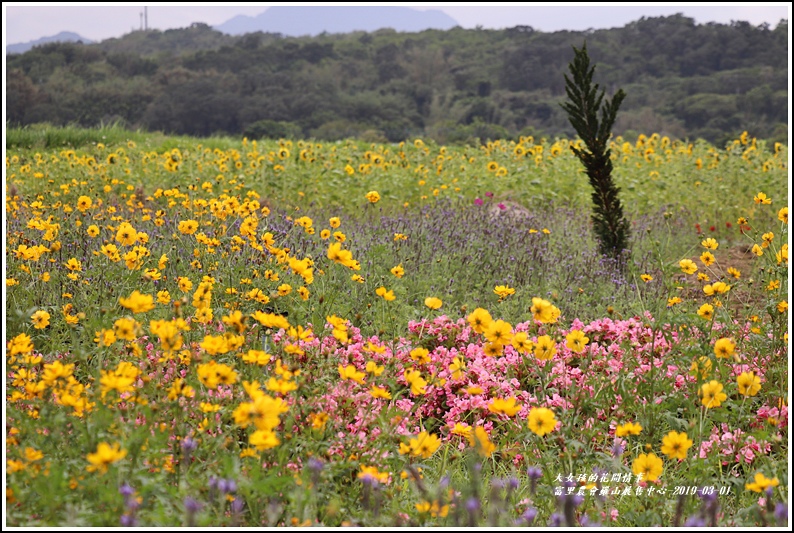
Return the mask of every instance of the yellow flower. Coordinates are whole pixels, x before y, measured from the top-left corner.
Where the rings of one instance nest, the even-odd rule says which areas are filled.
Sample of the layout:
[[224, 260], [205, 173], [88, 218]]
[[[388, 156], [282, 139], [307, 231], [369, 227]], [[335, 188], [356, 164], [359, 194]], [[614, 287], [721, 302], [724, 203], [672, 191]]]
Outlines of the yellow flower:
[[425, 305], [429, 308], [433, 310], [439, 309], [442, 305], [442, 300], [438, 298], [434, 297], [429, 297], [425, 299]]
[[84, 212], [92, 206], [92, 198], [85, 196], [80, 196], [77, 201], [77, 208], [80, 212]]
[[647, 274], [644, 274], [639, 277], [646, 283], [647, 283], [653, 280], [653, 277]]
[[715, 263], [715, 256], [708, 251], [706, 251], [701, 254], [700, 259], [702, 263], [706, 266], [709, 266]]
[[410, 355], [411, 359], [420, 363], [429, 363], [430, 361], [429, 352], [426, 348], [418, 347], [410, 351]]
[[682, 271], [687, 274], [692, 274], [697, 271], [697, 267], [695, 263], [689, 259], [683, 259], [678, 263]]
[[652, 453], [648, 454], [641, 454], [632, 462], [632, 472], [638, 476], [642, 476], [642, 481], [655, 481], [660, 477], [663, 471], [663, 461], [659, 457]]
[[728, 338], [721, 338], [715, 342], [714, 348], [714, 352], [717, 358], [730, 358], [734, 353], [735, 348], [735, 344], [732, 339]]
[[615, 435], [618, 437], [622, 437], [630, 435], [639, 435], [643, 429], [641, 425], [631, 422], [627, 423], [616, 427], [616, 431]]
[[217, 363], [213, 360], [206, 364], [198, 365], [196, 370], [200, 381], [209, 389], [216, 389], [219, 384], [232, 385], [237, 381], [238, 375], [232, 368], [224, 364]]
[[525, 354], [533, 351], [534, 347], [534, 343], [528, 339], [528, 334], [525, 332], [518, 332], [513, 335], [511, 342], [511, 345], [520, 353]]
[[378, 202], [380, 199], [380, 194], [376, 191], [369, 191], [365, 196], [365, 197], [369, 202], [373, 204]]
[[502, 346], [509, 344], [512, 338], [512, 325], [500, 319], [490, 323], [483, 333], [486, 339], [492, 343]]
[[280, 441], [272, 430], [260, 430], [262, 429], [256, 431], [249, 436], [249, 444], [255, 447], [257, 450], [262, 451], [273, 448], [279, 445]]
[[390, 476], [388, 472], [379, 472], [375, 466], [369, 466], [361, 465], [360, 467], [361, 471], [357, 475], [357, 479], [368, 479], [373, 480], [379, 483], [388, 484]]
[[532, 297], [532, 304], [530, 311], [533, 315], [534, 320], [539, 322], [552, 324], [556, 322], [560, 314], [560, 310], [549, 302], [540, 298]]
[[88, 472], [98, 471], [103, 474], [107, 471], [109, 465], [122, 459], [127, 455], [127, 451], [120, 448], [120, 444], [115, 442], [112, 446], [103, 442], [98, 444], [97, 452], [87, 454], [87, 460], [92, 464], [87, 467]]
[[714, 309], [712, 305], [708, 304], [704, 304], [698, 309], [697, 314], [707, 320], [711, 320], [713, 317]]
[[412, 394], [417, 396], [426, 394], [427, 381], [422, 378], [419, 371], [412, 369], [408, 369], [404, 371], [404, 378], [407, 384], [410, 388]]
[[371, 396], [377, 399], [379, 398], [388, 400], [392, 398], [391, 393], [387, 389], [377, 386], [373, 385], [370, 391]]
[[492, 317], [487, 310], [481, 308], [477, 308], [466, 318], [475, 333], [483, 333], [492, 321]]
[[520, 411], [522, 406], [520, 404], [516, 404], [516, 398], [511, 397], [506, 399], [496, 398], [492, 399], [488, 406], [488, 410], [493, 413], [499, 415], [505, 415], [509, 417], [513, 416]]
[[356, 382], [360, 384], [364, 384], [365, 374], [357, 370], [355, 366], [351, 365], [344, 366], [340, 364], [338, 368], [339, 373], [342, 380], [351, 380]]
[[706, 248], [710, 250], [715, 250], [718, 248], [719, 244], [714, 238], [707, 238], [701, 242], [701, 245]]
[[548, 335], [538, 336], [534, 352], [537, 359], [543, 361], [552, 359], [557, 352], [556, 347], [556, 343]]
[[119, 339], [131, 341], [135, 340], [140, 333], [140, 326], [136, 320], [126, 317], [118, 318], [114, 323], [113, 330], [115, 337]]
[[455, 357], [452, 362], [449, 366], [449, 371], [453, 380], [461, 379], [464, 375], [465, 369], [465, 362], [459, 357]]
[[135, 290], [128, 298], [120, 297], [119, 302], [122, 306], [128, 309], [133, 313], [140, 313], [148, 311], [155, 308], [153, 296], [141, 294], [138, 290]]
[[92, 224], [87, 227], [86, 231], [89, 236], [93, 238], [99, 235], [100, 231], [98, 227], [98, 226]]
[[572, 330], [566, 337], [566, 345], [572, 352], [577, 353], [581, 353], [585, 349], [585, 345], [589, 342], [589, 338], [585, 336], [583, 332], [579, 330]]
[[451, 434], [455, 435], [470, 438], [472, 431], [472, 427], [467, 425], [462, 424], [458, 421], [450, 431]]
[[751, 252], [755, 255], [759, 257], [763, 255], [763, 250], [761, 246], [760, 247], [757, 243], [755, 244], [754, 244], [751, 250]]
[[753, 372], [744, 372], [737, 377], [738, 392], [744, 396], [755, 396], [761, 388], [760, 377], [755, 376]]
[[117, 230], [116, 237], [116, 241], [121, 243], [122, 245], [129, 246], [137, 242], [137, 232], [129, 223], [124, 222], [119, 225]]
[[768, 487], [775, 487], [779, 485], [779, 481], [777, 477], [770, 479], [765, 477], [763, 473], [757, 472], [754, 477], [754, 481], [745, 485], [745, 489], [760, 493], [764, 492]]
[[35, 329], [44, 329], [49, 326], [49, 322], [51, 317], [49, 313], [43, 310], [39, 310], [34, 313], [31, 317], [31, 319]]
[[410, 454], [416, 457], [420, 457], [426, 459], [432, 456], [437, 451], [441, 444], [441, 441], [438, 436], [423, 431], [418, 435], [409, 441]]
[[717, 407], [721, 405], [721, 402], [727, 400], [727, 395], [721, 391], [724, 389], [722, 384], [715, 380], [712, 380], [708, 383], [703, 384], [701, 388], [702, 404], [707, 408]]
[[277, 289], [280, 296], [285, 296], [289, 294], [292, 290], [292, 287], [288, 284], [281, 284]]
[[531, 431], [537, 435], [542, 437], [555, 429], [557, 421], [553, 411], [547, 408], [537, 407], [530, 411], [528, 419], [528, 426]]
[[384, 300], [388, 301], [392, 301], [396, 298], [392, 290], [388, 290], [384, 287], [382, 286], [375, 290], [377, 295], [382, 297]]
[[404, 274], [404, 270], [402, 266], [403, 265], [397, 265], [390, 270], [391, 273], [398, 278], [402, 278]]
[[788, 303], [785, 301], [780, 301], [776, 306], [778, 312], [782, 314], [786, 312], [788, 308]]
[[788, 207], [784, 207], [779, 210], [778, 215], [778, 219], [785, 224], [789, 223], [788, 222]]
[[754, 202], [757, 204], [765, 204], [767, 205], [772, 203], [772, 202], [771, 198], [768, 198], [763, 192], [759, 192], [754, 198]]
[[496, 446], [490, 440], [487, 431], [481, 426], [477, 426], [472, 433], [467, 434], [470, 445], [476, 448], [478, 453], [483, 457], [490, 457], [492, 453], [496, 450]]
[[499, 296], [500, 300], [504, 299], [508, 296], [515, 294], [515, 289], [505, 285], [497, 285], [494, 289], [494, 293]]
[[688, 449], [693, 445], [693, 441], [689, 439], [686, 433], [681, 432], [671, 431], [663, 438], [661, 451], [671, 459], [676, 459], [685, 460], [686, 458]]
[[269, 313], [265, 313], [261, 311], [256, 311], [251, 316], [261, 324], [264, 328], [281, 329], [288, 329], [290, 326], [286, 318], [280, 315]]

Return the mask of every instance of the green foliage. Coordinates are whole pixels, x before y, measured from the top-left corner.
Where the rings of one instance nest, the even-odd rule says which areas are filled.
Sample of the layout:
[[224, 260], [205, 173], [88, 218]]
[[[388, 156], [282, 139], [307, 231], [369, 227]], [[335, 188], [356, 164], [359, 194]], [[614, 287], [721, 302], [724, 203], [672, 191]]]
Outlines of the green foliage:
[[[619, 190], [612, 179], [612, 164], [608, 145], [617, 112], [626, 95], [621, 89], [601, 107], [604, 91], [598, 92], [598, 84], [592, 86], [592, 78], [595, 68], [591, 67], [585, 44], [584, 44], [581, 50], [574, 47], [575, 57], [569, 67], [573, 81], [565, 74], [566, 90], [569, 101], [561, 104], [568, 114], [571, 123], [587, 147], [583, 150], [572, 145], [571, 149], [585, 167], [593, 191], [592, 196], [594, 213], [592, 217], [594, 231], [599, 241], [599, 249], [602, 254], [618, 258], [628, 249], [629, 223], [624, 217], [621, 203], [618, 194]], [[599, 111], [601, 115], [600, 122], [598, 117]]]
[[[318, 130], [324, 139], [335, 140], [380, 132], [390, 143], [433, 134], [439, 142], [473, 143], [476, 138], [512, 137], [529, 128], [553, 135], [573, 135], [564, 112], [556, 104], [564, 94], [565, 53], [585, 35], [581, 32], [542, 33], [524, 26], [503, 30], [430, 30], [419, 33], [382, 32], [323, 35], [312, 38], [284, 38], [274, 34], [255, 33], [234, 38], [199, 23], [180, 30], [135, 32], [97, 44], [53, 43], [8, 58], [6, 71], [7, 117], [11, 124], [22, 125], [43, 122], [89, 126], [118, 119], [130, 127], [192, 135], [240, 134], [260, 119], [297, 124], [305, 137]], [[716, 144], [726, 131], [735, 136], [745, 129], [758, 138], [786, 143], [788, 116], [787, 24], [754, 27], [744, 23], [697, 25], [691, 18], [677, 16], [640, 19], [624, 27], [587, 33], [592, 59], [598, 63], [604, 86], [622, 86], [633, 95], [615, 125], [615, 133], [652, 130], [676, 138], [704, 138]], [[340, 120], [357, 126], [337, 129]], [[466, 131], [479, 121], [482, 131]]]
[[301, 133], [300, 127], [292, 123], [288, 122], [268, 120], [260, 120], [247, 126], [242, 134], [249, 139], [296, 139], [300, 137]]

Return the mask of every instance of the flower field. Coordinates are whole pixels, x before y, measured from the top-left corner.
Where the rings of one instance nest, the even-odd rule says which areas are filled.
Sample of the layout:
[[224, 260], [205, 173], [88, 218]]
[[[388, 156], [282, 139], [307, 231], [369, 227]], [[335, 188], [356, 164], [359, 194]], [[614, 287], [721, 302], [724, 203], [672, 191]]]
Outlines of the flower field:
[[632, 253], [621, 262], [600, 258], [590, 227], [590, 189], [567, 139], [496, 141], [478, 148], [444, 147], [421, 139], [393, 145], [179, 138], [112, 130], [99, 142], [49, 143], [23, 148], [9, 144], [6, 160], [6, 526], [585, 526], [787, 526], [789, 473], [788, 364], [788, 148], [743, 135], [724, 148], [653, 135], [611, 142], [614, 174], [631, 226]]

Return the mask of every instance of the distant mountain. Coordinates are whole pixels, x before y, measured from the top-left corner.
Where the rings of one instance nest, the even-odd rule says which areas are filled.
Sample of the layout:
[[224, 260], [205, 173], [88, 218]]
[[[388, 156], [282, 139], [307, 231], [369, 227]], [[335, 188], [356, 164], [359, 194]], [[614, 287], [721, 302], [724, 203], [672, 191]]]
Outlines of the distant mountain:
[[347, 33], [357, 31], [371, 32], [383, 28], [391, 28], [399, 32], [417, 32], [429, 29], [447, 30], [459, 25], [454, 19], [439, 10], [421, 11], [405, 7], [387, 6], [274, 6], [255, 17], [239, 15], [213, 28], [219, 31], [233, 35], [257, 32], [274, 33], [296, 37], [308, 35], [315, 36], [324, 32], [333, 33]]
[[11, 44], [6, 46], [6, 54], [19, 54], [24, 53], [36, 46], [52, 42], [82, 42], [85, 44], [92, 44], [92, 41], [75, 33], [64, 31], [52, 36], [40, 38], [40, 39], [24, 43]]

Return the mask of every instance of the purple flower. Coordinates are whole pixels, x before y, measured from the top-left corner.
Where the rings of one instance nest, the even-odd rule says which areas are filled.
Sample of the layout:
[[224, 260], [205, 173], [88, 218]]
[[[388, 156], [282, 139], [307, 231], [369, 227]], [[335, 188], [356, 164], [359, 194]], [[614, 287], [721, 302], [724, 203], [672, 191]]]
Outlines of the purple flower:
[[620, 442], [616, 440], [612, 448], [612, 451], [613, 457], [619, 457], [623, 454], [624, 450], [624, 448]]
[[550, 518], [549, 522], [549, 526], [554, 527], [561, 527], [563, 521], [563, 517], [561, 514], [557, 513], [553, 513]]
[[181, 446], [183, 451], [187, 454], [189, 454], [196, 449], [198, 445], [197, 441], [189, 437], [185, 437], [182, 441]]
[[227, 479], [220, 479], [218, 482], [218, 490], [222, 493], [232, 493], [236, 491], [236, 484], [234, 480], [230, 479], [226, 480]]
[[530, 480], [530, 493], [533, 494], [536, 492], [537, 485], [537, 481], [542, 477], [542, 470], [538, 467], [534, 466], [530, 466], [527, 471], [527, 474]]
[[186, 511], [191, 515], [196, 513], [200, 511], [203, 506], [200, 502], [191, 497], [186, 497], [183, 503]]
[[684, 527], [691, 527], [693, 528], [698, 527], [706, 527], [706, 523], [704, 519], [698, 516], [693, 516], [688, 518], [686, 522], [684, 523]]
[[584, 527], [601, 527], [601, 524], [597, 522], [591, 522], [587, 515], [583, 515], [580, 521], [581, 525]]
[[324, 465], [323, 461], [313, 457], [308, 460], [307, 466], [310, 470], [314, 472], [319, 472], [323, 470]]
[[471, 497], [473, 498], [469, 498], [466, 502], [466, 507], [469, 512], [473, 512], [479, 510], [480, 506], [480, 504], [479, 499]]
[[125, 483], [119, 487], [119, 493], [124, 496], [125, 496], [125, 498], [132, 496], [134, 494], [134, 490], [129, 484]]
[[531, 525], [535, 518], [537, 514], [537, 509], [530, 507], [520, 516], [525, 521], [527, 525]]
[[120, 518], [120, 525], [123, 527], [137, 527], [137, 521], [135, 517], [131, 514], [123, 514]]
[[786, 503], [778, 502], [775, 507], [774, 514], [778, 525], [783, 526], [787, 525], [788, 518], [787, 507]]
[[708, 487], [702, 487], [698, 492], [698, 494], [703, 501], [707, 503], [713, 503], [717, 498], [716, 492], [712, 490]]

